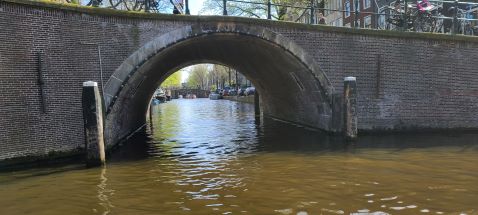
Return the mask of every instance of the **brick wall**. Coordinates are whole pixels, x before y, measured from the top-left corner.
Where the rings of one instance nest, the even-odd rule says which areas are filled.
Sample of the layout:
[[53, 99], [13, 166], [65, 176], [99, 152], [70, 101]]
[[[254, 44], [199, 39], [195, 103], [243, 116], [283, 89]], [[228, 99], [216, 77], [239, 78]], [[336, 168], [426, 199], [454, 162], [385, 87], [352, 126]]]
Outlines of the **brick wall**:
[[[0, 160], [8, 158], [30, 155], [43, 155], [53, 151], [69, 151], [82, 148], [84, 143], [81, 104], [81, 83], [90, 79], [101, 84], [98, 51], [100, 46], [104, 84], [125, 58], [154, 37], [186, 25], [191, 25], [199, 21], [192, 17], [129, 15], [125, 13], [111, 14], [105, 10], [95, 10], [90, 13], [83, 9], [59, 9], [64, 6], [49, 7], [41, 3], [21, 3], [10, 1], [0, 1]], [[230, 20], [264, 27], [281, 34], [299, 44], [315, 59], [332, 83], [337, 93], [342, 93], [344, 76], [356, 76], [358, 86], [359, 130], [377, 130], [478, 128], [477, 106], [478, 102], [478, 40], [470, 38], [370, 31], [306, 26], [297, 24], [241, 19], [210, 17], [202, 18], [202, 22], [217, 22]], [[43, 113], [39, 82], [38, 53], [42, 53], [41, 69], [44, 86], [45, 111]]]

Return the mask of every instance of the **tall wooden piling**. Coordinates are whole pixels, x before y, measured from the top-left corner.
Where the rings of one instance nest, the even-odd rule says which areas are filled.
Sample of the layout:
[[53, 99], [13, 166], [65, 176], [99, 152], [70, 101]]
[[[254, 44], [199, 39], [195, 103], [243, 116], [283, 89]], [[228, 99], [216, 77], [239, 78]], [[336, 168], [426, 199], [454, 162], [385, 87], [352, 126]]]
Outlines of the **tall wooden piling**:
[[153, 112], [153, 100], [151, 100], [150, 103], [148, 112], [150, 123], [150, 130], [152, 134], [154, 130], [153, 117], [152, 110]]
[[345, 128], [344, 129], [345, 137], [350, 140], [356, 139], [358, 134], [357, 121], [357, 100], [356, 81], [356, 77], [345, 77], [344, 80], [344, 124]]
[[105, 163], [105, 151], [103, 131], [103, 117], [102, 102], [101, 97], [99, 91], [97, 82], [88, 81], [83, 83], [82, 96], [83, 116], [84, 122], [85, 138], [86, 160], [86, 165], [89, 167], [95, 166], [99, 166]]
[[254, 94], [254, 104], [255, 118], [260, 118], [261, 113], [260, 106], [260, 97], [258, 92], [256, 91]]

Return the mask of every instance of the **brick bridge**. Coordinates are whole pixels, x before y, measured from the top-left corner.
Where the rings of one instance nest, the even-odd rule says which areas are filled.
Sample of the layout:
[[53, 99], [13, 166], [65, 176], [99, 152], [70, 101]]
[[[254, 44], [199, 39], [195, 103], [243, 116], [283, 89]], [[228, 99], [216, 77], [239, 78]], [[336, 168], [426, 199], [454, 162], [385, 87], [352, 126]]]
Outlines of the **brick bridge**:
[[235, 68], [251, 80], [260, 93], [262, 110], [266, 115], [314, 128], [335, 132], [342, 131], [342, 98], [344, 76], [357, 76], [357, 100], [358, 128], [363, 131], [393, 131], [459, 129], [478, 129], [478, 39], [470, 37], [351, 29], [232, 17], [200, 17], [134, 13], [15, 0], [0, 0], [0, 161], [11, 158], [64, 155], [81, 152], [84, 144], [81, 98], [82, 82], [91, 80], [100, 83], [105, 105], [105, 141], [110, 147], [145, 124], [145, 114], [154, 89], [169, 75], [183, 67], [199, 63], [213, 63], [226, 65]]
[[193, 89], [173, 89], [172, 91], [171, 89], [171, 94], [172, 98], [176, 99], [179, 98], [180, 95], [184, 97], [188, 95], [189, 94], [193, 94], [197, 96], [197, 98], [208, 98], [210, 93], [210, 91], [209, 90]]

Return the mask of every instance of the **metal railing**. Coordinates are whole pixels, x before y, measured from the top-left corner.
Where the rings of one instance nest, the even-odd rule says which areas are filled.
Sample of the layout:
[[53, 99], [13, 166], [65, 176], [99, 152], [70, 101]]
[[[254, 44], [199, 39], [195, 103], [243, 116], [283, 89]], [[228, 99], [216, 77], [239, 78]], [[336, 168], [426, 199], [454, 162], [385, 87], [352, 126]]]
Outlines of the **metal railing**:
[[[283, 20], [278, 11], [285, 8], [289, 12], [293, 12], [295, 16], [284, 21], [289, 21], [313, 24], [326, 24], [327, 19], [331, 18], [330, 14], [336, 17], [334, 26], [360, 28], [367, 28], [389, 30], [412, 31], [455, 34], [478, 35], [478, 0], [464, 0], [460, 1], [456, 0], [452, 1], [448, 0], [424, 0], [420, 1], [412, 0], [385, 0], [381, 1], [375, 0], [345, 0], [342, 4], [338, 4], [333, 8], [328, 8], [325, 4], [323, 0], [305, 0], [300, 4], [283, 4], [275, 3], [271, 0], [222, 0], [222, 8], [220, 4], [221, 0], [216, 0], [219, 4], [216, 10], [222, 10], [222, 15], [237, 15], [231, 10], [232, 14], [227, 10], [251, 5], [258, 6], [253, 10], [259, 10], [259, 14], [254, 17], [272, 19]], [[102, 6], [114, 9], [122, 9], [149, 12], [161, 12], [158, 8], [160, 3], [164, 4], [169, 1], [179, 13], [189, 14], [189, 0], [183, 0], [184, 5], [176, 3], [176, 0], [86, 0], [90, 6]], [[418, 8], [417, 2], [430, 2], [431, 7], [424, 10]], [[368, 4], [366, 9], [362, 7], [366, 1]], [[68, 2], [70, 2], [74, 0], [62, 0]], [[387, 2], [382, 5], [378, 5], [382, 2]], [[274, 11], [276, 16], [272, 15]], [[134, 7], [129, 6], [131, 3]], [[359, 10], [360, 7], [363, 11]]]
[[[272, 19], [272, 6], [277, 7], [285, 7], [289, 9], [302, 10], [302, 14], [296, 20], [286, 20], [311, 24], [318, 24], [320, 19], [326, 19], [326, 16], [320, 17], [320, 13], [328, 12], [333, 13], [342, 13], [338, 16], [345, 22], [341, 26], [349, 25], [355, 28], [363, 28], [359, 21], [363, 20], [370, 15], [368, 23], [364, 23], [364, 28], [371, 28], [389, 30], [414, 31], [424, 32], [445, 33], [455, 34], [478, 35], [478, 2], [439, 0], [429, 0], [429, 6], [421, 10], [416, 3], [426, 3], [425, 1], [405, 0], [393, 1], [387, 5], [378, 5], [376, 1], [370, 0], [370, 7], [366, 8], [367, 12], [358, 10], [360, 6], [358, 1], [348, 1], [355, 3], [352, 10], [352, 4], [344, 5], [340, 8], [336, 9], [317, 6], [316, 1], [312, 0], [309, 3], [301, 5], [292, 5], [271, 3], [271, 0], [261, 2], [248, 0], [223, 0], [223, 15], [228, 15], [228, 7], [235, 7], [229, 3], [236, 3], [260, 5], [264, 6], [267, 19]], [[376, 5], [371, 5], [373, 1]], [[350, 15], [345, 17], [346, 14]]]

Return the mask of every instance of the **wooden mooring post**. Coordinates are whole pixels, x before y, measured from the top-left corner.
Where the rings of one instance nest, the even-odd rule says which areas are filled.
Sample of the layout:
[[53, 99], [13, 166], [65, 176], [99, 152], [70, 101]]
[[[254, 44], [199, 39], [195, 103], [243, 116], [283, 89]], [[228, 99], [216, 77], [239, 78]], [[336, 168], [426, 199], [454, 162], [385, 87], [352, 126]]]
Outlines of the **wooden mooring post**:
[[357, 121], [357, 100], [356, 81], [356, 77], [345, 77], [344, 80], [344, 126], [345, 126], [344, 130], [345, 136], [348, 140], [352, 140], [356, 139], [358, 134]]
[[260, 118], [261, 114], [260, 105], [260, 96], [258, 92], [256, 91], [254, 94], [254, 105], [255, 117], [256, 119]]
[[105, 164], [105, 149], [103, 131], [103, 117], [102, 102], [98, 87], [98, 83], [96, 82], [89, 81], [83, 83], [82, 96], [82, 102], [85, 136], [86, 163], [87, 167], [99, 166]]

